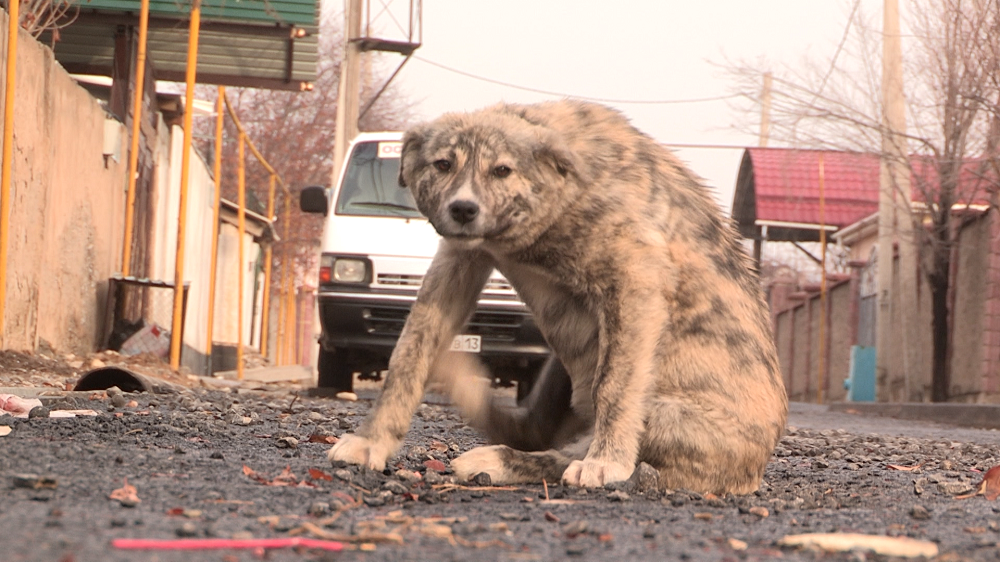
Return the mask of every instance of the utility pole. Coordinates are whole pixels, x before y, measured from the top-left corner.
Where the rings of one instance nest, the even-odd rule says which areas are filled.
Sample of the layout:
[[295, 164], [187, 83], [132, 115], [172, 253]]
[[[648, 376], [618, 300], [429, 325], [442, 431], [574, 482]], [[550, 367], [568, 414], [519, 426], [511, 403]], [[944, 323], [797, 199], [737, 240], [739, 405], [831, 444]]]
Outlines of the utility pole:
[[360, 99], [360, 73], [362, 0], [346, 0], [345, 21], [345, 57], [342, 67], [339, 89], [335, 135], [334, 162], [331, 181], [331, 185], [335, 185], [345, 158], [348, 144], [358, 134], [358, 119]]
[[[772, 77], [772, 73], [766, 72], [763, 76], [763, 83], [761, 95], [761, 119], [758, 147], [767, 147], [769, 138], [771, 103]], [[767, 226], [757, 226], [754, 241], [753, 256], [756, 267], [760, 272], [763, 246], [767, 235]]]
[[[911, 401], [911, 380], [921, 364], [919, 315], [920, 303], [917, 296], [917, 268], [910, 200], [911, 196], [907, 143], [905, 136], [906, 126], [898, 0], [884, 0], [883, 39], [883, 74], [882, 78], [883, 120], [878, 232], [878, 269], [879, 313], [877, 323], [877, 377], [880, 401], [892, 400], [891, 381], [889, 377], [889, 361], [892, 353], [891, 344], [896, 336], [901, 336], [904, 385], [903, 401]], [[899, 294], [893, 295], [893, 266], [895, 241], [899, 249]], [[898, 305], [901, 318], [896, 331], [892, 322], [893, 305]]]

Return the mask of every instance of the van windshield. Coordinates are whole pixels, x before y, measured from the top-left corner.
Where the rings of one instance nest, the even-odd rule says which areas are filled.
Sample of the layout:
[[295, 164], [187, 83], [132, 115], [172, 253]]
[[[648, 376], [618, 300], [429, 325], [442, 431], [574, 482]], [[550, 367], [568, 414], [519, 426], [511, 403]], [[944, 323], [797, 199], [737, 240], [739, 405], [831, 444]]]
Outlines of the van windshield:
[[402, 143], [395, 141], [373, 141], [359, 143], [355, 145], [348, 161], [347, 170], [338, 197], [335, 212], [340, 215], [375, 216], [389, 216], [411, 218], [422, 218], [409, 190], [398, 186], [399, 158], [399, 149]]

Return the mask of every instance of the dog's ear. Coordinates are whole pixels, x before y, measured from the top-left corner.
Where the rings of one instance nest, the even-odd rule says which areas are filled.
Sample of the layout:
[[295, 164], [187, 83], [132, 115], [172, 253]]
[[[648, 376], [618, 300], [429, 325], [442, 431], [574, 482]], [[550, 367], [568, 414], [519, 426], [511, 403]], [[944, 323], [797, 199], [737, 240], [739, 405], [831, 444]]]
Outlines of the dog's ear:
[[548, 165], [557, 173], [565, 179], [574, 177], [579, 181], [584, 182], [585, 178], [589, 175], [585, 165], [566, 144], [558, 133], [550, 130], [544, 130], [538, 134], [535, 150], [535, 157], [538, 161]]
[[410, 179], [413, 178], [416, 170], [424, 165], [424, 163], [420, 153], [430, 131], [429, 125], [419, 125], [408, 130], [404, 136], [400, 157], [399, 173], [397, 178], [399, 187], [404, 188], [411, 184]]

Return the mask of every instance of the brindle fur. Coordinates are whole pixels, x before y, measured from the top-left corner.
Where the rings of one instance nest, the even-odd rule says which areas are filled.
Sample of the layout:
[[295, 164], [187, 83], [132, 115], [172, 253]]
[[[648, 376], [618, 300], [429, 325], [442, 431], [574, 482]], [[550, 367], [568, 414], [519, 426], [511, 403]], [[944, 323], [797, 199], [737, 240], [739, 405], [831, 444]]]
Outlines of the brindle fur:
[[[641, 460], [659, 469], [661, 486], [717, 493], [749, 493], [758, 488], [766, 464], [785, 426], [787, 402], [759, 282], [729, 222], [724, 219], [702, 183], [668, 151], [634, 128], [617, 111], [589, 103], [564, 101], [531, 105], [499, 105], [471, 114], [449, 114], [413, 129], [404, 136], [400, 178], [443, 239], [392, 356], [385, 386], [370, 415], [355, 435], [346, 436], [330, 451], [329, 458], [382, 468], [401, 443], [431, 372], [440, 372], [466, 416], [498, 445], [473, 449], [451, 463], [461, 478], [488, 471], [496, 483], [540, 481], [558, 476], [570, 485], [597, 486], [627, 479]], [[484, 383], [472, 384], [478, 367], [465, 358], [442, 351], [473, 312], [477, 298], [494, 266], [515, 286], [565, 370], [543, 379], [521, 409], [499, 408]], [[455, 214], [456, 202], [479, 207], [473, 219]], [[571, 379], [571, 406], [567, 409], [560, 382]]]

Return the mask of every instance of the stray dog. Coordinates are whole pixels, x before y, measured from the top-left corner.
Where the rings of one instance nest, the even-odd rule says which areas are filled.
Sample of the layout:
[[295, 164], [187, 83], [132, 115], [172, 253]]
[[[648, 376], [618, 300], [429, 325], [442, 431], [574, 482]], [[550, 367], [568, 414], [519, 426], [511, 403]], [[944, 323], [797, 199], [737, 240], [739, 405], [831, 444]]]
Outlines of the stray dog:
[[[399, 185], [410, 188], [420, 209], [443, 238], [390, 360], [388, 378], [371, 414], [354, 435], [345, 435], [329, 452], [330, 461], [346, 461], [381, 470], [403, 440], [431, 372], [441, 373], [463, 413], [497, 445], [475, 448], [451, 462], [457, 476], [467, 478], [486, 471], [495, 483], [562, 481], [570, 485], [594, 487], [628, 479], [641, 460], [658, 469], [662, 488], [682, 488], [701, 492], [746, 494], [758, 489], [767, 461], [785, 428], [787, 401], [759, 281], [731, 226], [697, 178], [670, 153], [610, 108], [574, 100], [530, 105], [500, 105], [470, 114], [450, 114], [412, 129], [404, 136]], [[544, 372], [520, 409], [503, 409], [495, 404], [485, 383], [467, 385], [478, 368], [466, 357], [444, 351], [474, 310], [480, 292], [494, 267], [506, 276], [529, 308], [559, 361]]]

